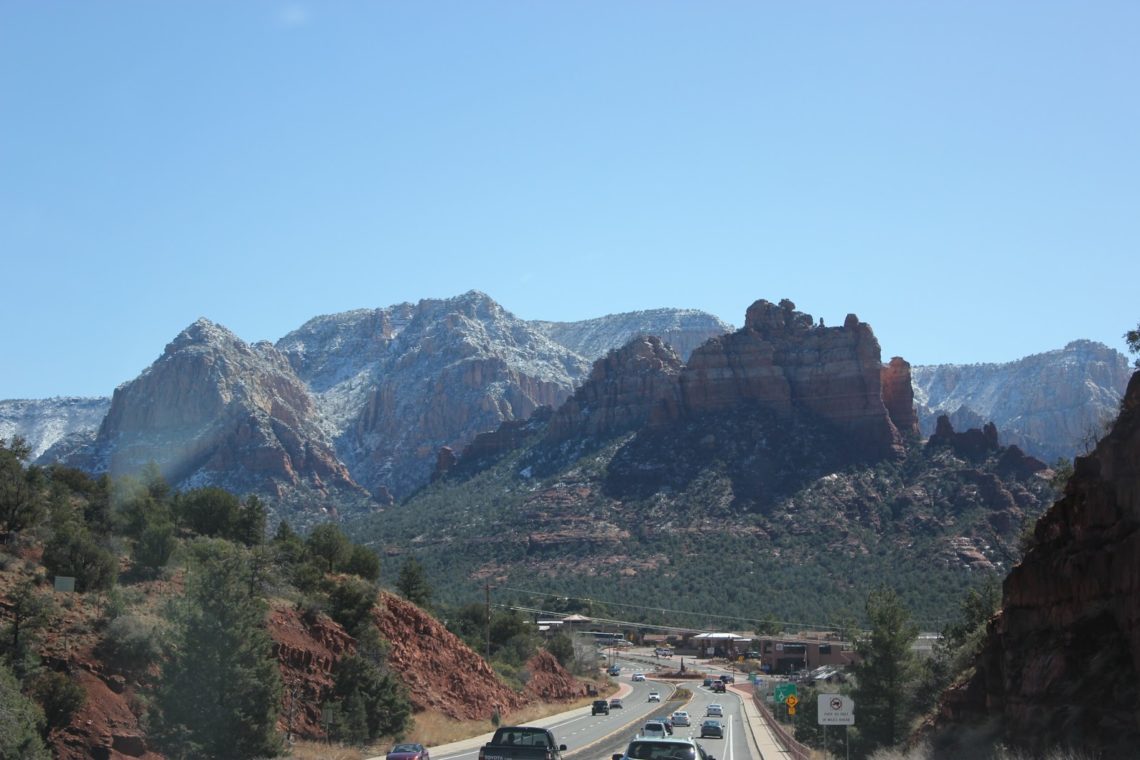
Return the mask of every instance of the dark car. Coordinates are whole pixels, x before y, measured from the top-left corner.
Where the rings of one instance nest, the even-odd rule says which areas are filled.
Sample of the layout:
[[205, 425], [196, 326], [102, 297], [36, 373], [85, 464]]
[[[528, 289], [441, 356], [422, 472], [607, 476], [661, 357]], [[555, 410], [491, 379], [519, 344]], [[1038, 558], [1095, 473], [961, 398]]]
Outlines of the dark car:
[[594, 700], [592, 704], [592, 715], [604, 714], [608, 715], [610, 711], [610, 706], [608, 700], [604, 699]]
[[414, 743], [403, 743], [394, 745], [392, 749], [386, 754], [386, 760], [430, 760], [429, 751], [422, 744]]
[[723, 727], [720, 722], [716, 720], [706, 720], [702, 722], [700, 730], [700, 738], [715, 738], [724, 739]]

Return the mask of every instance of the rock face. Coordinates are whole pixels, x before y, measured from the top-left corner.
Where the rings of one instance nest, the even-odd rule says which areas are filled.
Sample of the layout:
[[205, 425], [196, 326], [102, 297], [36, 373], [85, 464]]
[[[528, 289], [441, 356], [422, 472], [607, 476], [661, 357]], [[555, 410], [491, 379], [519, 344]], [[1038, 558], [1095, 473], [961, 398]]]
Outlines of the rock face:
[[793, 303], [785, 299], [777, 305], [761, 299], [749, 307], [742, 330], [712, 340], [696, 350], [680, 375], [680, 402], [677, 415], [693, 415], [728, 410], [742, 403], [754, 403], [785, 417], [803, 410], [831, 424], [864, 447], [868, 456], [881, 456], [901, 446], [901, 437], [884, 404], [880, 347], [870, 327], [850, 314], [842, 327], [829, 328], [815, 325], [811, 315], [796, 311]]
[[923, 435], [932, 433], [938, 415], [948, 415], [955, 428], [962, 430], [991, 421], [996, 424], [1006, 443], [1015, 444], [1032, 455], [1049, 462], [1087, 452], [1104, 431], [1106, 423], [1114, 418], [1131, 371], [1126, 356], [1097, 342], [1083, 340], [1071, 342], [1062, 349], [1034, 355], [1006, 364], [946, 365], [922, 366], [911, 368]]
[[32, 450], [30, 457], [34, 460], [53, 447], [70, 438], [88, 433], [93, 436], [110, 406], [110, 399], [105, 397], [91, 398], [66, 397], [37, 400], [16, 400], [0, 401], [0, 439], [8, 441], [17, 436], [23, 437]]
[[166, 347], [165, 353], [137, 378], [117, 389], [98, 433], [91, 470], [105, 470], [113, 476], [136, 473], [154, 461], [168, 482], [177, 487], [220, 486], [238, 494], [267, 493], [285, 501], [306, 494], [312, 499], [357, 498], [364, 496], [339, 461], [321, 425], [311, 396], [282, 355], [266, 342], [250, 346], [219, 325], [200, 318]]
[[555, 413], [548, 430], [548, 439], [554, 441], [575, 437], [606, 437], [637, 428], [655, 419], [676, 417], [679, 398], [678, 378], [683, 365], [676, 352], [657, 337], [639, 337], [596, 362], [588, 380]]
[[654, 336], [670, 346], [683, 360], [687, 360], [694, 349], [712, 338], [732, 331], [733, 327], [710, 314], [697, 310], [664, 308], [616, 314], [577, 322], [551, 322], [533, 321], [528, 323], [553, 340], [590, 361], [595, 361], [639, 336]]
[[957, 735], [960, 722], [993, 718], [1004, 728], [1005, 739], [1036, 753], [1060, 745], [1079, 747], [1090, 754], [1120, 757], [1133, 756], [1140, 741], [1140, 427], [1140, 375], [1132, 375], [1118, 419], [1090, 456], [1079, 457], [1064, 496], [1037, 522], [1032, 547], [1004, 581], [1002, 613], [992, 621], [972, 681], [943, 698], [944, 725]]
[[374, 492], [383, 487], [399, 499], [429, 481], [441, 447], [461, 448], [481, 432], [493, 430], [505, 421], [525, 419], [542, 405], [557, 406], [567, 397], [589, 368], [583, 359], [520, 321], [484, 294], [472, 291], [457, 298], [316, 318], [276, 344], [302, 379], [313, 387], [317, 405], [331, 425], [338, 453], [355, 480]]
[[920, 434], [919, 422], [915, 407], [910, 364], [900, 357], [895, 356], [887, 365], [882, 368], [881, 377], [882, 398], [891, 420], [901, 434], [916, 436]]

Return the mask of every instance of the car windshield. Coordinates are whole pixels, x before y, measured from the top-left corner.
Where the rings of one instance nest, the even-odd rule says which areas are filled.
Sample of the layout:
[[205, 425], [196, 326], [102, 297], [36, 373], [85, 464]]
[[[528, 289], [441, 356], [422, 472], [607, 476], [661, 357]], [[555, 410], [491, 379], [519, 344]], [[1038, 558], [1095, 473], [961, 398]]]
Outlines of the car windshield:
[[393, 747], [392, 752], [408, 752], [412, 753], [420, 751], [420, 746], [416, 744], [406, 743], [404, 744], [398, 744]]

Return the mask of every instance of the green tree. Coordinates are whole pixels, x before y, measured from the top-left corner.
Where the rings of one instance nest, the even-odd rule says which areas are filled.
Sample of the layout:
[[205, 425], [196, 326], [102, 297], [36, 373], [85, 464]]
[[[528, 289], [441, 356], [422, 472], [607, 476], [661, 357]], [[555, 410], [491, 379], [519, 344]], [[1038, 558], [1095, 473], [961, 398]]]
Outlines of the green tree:
[[564, 667], [569, 667], [572, 663], [574, 659], [574, 647], [570, 636], [564, 633], [558, 633], [550, 638], [546, 643], [545, 647], [558, 661]]
[[8, 667], [0, 664], [0, 758], [8, 758], [24, 760], [48, 760], [50, 755], [41, 738], [41, 729], [44, 723], [43, 713], [36, 703], [21, 693], [19, 681]]
[[329, 616], [338, 623], [352, 636], [359, 638], [367, 626], [371, 624], [371, 616], [377, 596], [377, 590], [374, 585], [360, 579], [349, 577], [335, 584], [329, 594]]
[[426, 579], [426, 575], [422, 566], [415, 558], [407, 557], [401, 566], [396, 583], [396, 590], [407, 600], [419, 606], [425, 606], [431, 598], [432, 590]]
[[856, 648], [861, 660], [855, 667], [856, 686], [853, 696], [859, 712], [859, 734], [867, 752], [880, 747], [892, 747], [905, 735], [908, 722], [913, 714], [912, 693], [919, 674], [916, 656], [912, 647], [918, 636], [918, 629], [911, 620], [910, 615], [893, 589], [883, 588], [869, 593], [866, 603], [866, 614], [871, 631], [856, 642]]
[[195, 560], [186, 580], [186, 597], [178, 612], [173, 656], [166, 664], [158, 697], [160, 736], [173, 757], [248, 758], [277, 755], [281, 747], [275, 729], [282, 690], [280, 677], [265, 624], [266, 605], [263, 599], [250, 596], [249, 564], [244, 552], [233, 544], [220, 541], [202, 541], [193, 547]]
[[133, 554], [134, 561], [140, 566], [153, 572], [166, 565], [177, 544], [174, 525], [168, 521], [156, 521], [147, 525], [138, 538], [134, 547]]
[[57, 526], [54, 535], [44, 548], [43, 563], [50, 574], [74, 577], [76, 581], [76, 590], [80, 592], [109, 589], [114, 585], [117, 577], [118, 563], [116, 556], [99, 544], [86, 527], [73, 523], [65, 523]]
[[373, 550], [361, 545], [354, 545], [349, 558], [344, 565], [344, 571], [356, 575], [366, 580], [375, 582], [379, 580], [381, 568], [380, 556]]
[[408, 728], [411, 712], [411, 705], [401, 684], [378, 663], [364, 656], [352, 655], [344, 658], [338, 663], [334, 679], [334, 697], [340, 704], [344, 738], [354, 743], [364, 743], [382, 736], [399, 736]]
[[50, 595], [39, 590], [34, 579], [28, 578], [17, 583], [9, 596], [8, 615], [9, 621], [0, 635], [0, 650], [14, 673], [21, 679], [39, 665], [39, 658], [33, 649], [37, 632], [50, 625], [56, 610]]
[[[1139, 322], [1135, 330], [1130, 330], [1125, 333], [1124, 337], [1130, 353], [1140, 355], [1140, 324]], [[1140, 368], [1140, 356], [1135, 361], [1135, 367]]]
[[24, 463], [30, 455], [31, 449], [22, 437], [14, 437], [8, 445], [0, 438], [0, 528], [14, 533], [33, 526], [44, 517], [46, 506], [44, 489], [45, 481], [42, 469], [35, 467], [25, 467]]
[[254, 546], [264, 542], [267, 522], [267, 506], [255, 495], [250, 495], [239, 507], [232, 538], [248, 546]]
[[310, 534], [306, 542], [306, 546], [311, 555], [319, 559], [327, 568], [327, 572], [332, 572], [343, 564], [350, 558], [352, 551], [352, 544], [339, 527], [331, 523], [324, 523], [315, 527]]
[[41, 705], [45, 719], [45, 735], [53, 729], [68, 726], [73, 716], [85, 702], [86, 693], [76, 680], [62, 673], [44, 669], [30, 679], [29, 694]]
[[175, 510], [180, 522], [191, 530], [203, 536], [231, 538], [235, 535], [241, 509], [241, 504], [238, 498], [229, 492], [217, 487], [204, 487], [190, 491], [175, 498]]

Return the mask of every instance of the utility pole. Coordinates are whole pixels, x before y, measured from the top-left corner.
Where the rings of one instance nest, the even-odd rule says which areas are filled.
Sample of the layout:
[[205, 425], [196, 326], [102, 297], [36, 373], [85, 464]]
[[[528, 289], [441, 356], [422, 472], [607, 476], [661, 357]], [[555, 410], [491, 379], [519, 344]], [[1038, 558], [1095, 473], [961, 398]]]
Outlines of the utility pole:
[[491, 653], [491, 639], [490, 635], [491, 625], [490, 594], [491, 587], [488, 581], [485, 584], [485, 629], [486, 651], [486, 660], [490, 663]]

